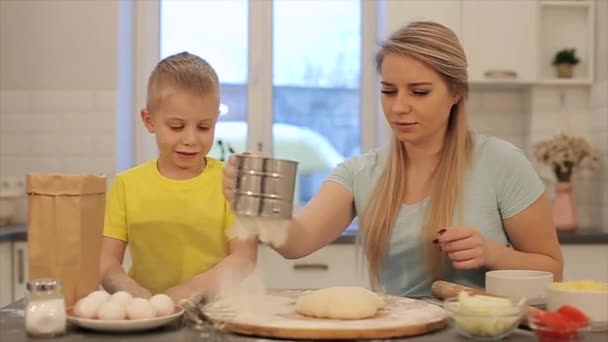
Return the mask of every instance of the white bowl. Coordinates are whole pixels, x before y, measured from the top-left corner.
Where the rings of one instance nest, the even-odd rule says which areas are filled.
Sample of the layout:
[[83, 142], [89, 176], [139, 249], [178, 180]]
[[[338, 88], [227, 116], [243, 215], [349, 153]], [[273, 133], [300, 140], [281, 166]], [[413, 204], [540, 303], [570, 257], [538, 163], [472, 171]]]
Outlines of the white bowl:
[[547, 291], [547, 310], [551, 311], [555, 311], [564, 305], [570, 305], [575, 307], [585, 313], [591, 321], [592, 330], [608, 330], [608, 291], [595, 291], [579, 290], [561, 289], [550, 285]]
[[546, 301], [546, 295], [548, 286], [553, 283], [553, 274], [549, 272], [529, 270], [497, 270], [495, 271], [490, 271], [485, 274], [485, 278], [486, 286], [485, 291], [489, 294], [502, 297], [506, 297], [518, 300], [524, 298], [526, 299], [528, 305], [543, 305]]

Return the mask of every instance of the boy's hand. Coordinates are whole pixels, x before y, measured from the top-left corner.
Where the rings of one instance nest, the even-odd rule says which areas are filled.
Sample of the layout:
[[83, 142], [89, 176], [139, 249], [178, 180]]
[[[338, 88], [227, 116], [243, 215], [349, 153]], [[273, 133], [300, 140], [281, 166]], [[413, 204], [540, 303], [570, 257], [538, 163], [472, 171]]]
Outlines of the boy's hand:
[[152, 297], [152, 295], [150, 291], [142, 287], [140, 287], [140, 288], [133, 291], [132, 292], [133, 297], [137, 298], [141, 298], [148, 299]]
[[189, 300], [195, 304], [199, 303], [202, 299], [202, 294], [191, 286], [188, 282], [184, 284], [181, 284], [167, 290], [165, 293], [172, 298], [175, 303], [178, 303], [180, 300], [185, 299]]

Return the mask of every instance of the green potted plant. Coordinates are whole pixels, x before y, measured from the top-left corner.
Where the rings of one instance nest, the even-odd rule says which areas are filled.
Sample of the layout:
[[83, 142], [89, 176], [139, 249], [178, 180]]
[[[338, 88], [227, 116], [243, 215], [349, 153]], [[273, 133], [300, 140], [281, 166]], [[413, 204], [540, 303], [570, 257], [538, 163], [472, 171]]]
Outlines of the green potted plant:
[[576, 55], [576, 48], [566, 49], [559, 50], [556, 54], [553, 61], [553, 65], [557, 67], [558, 77], [563, 78], [571, 78], [573, 75], [573, 67], [578, 64], [580, 60]]

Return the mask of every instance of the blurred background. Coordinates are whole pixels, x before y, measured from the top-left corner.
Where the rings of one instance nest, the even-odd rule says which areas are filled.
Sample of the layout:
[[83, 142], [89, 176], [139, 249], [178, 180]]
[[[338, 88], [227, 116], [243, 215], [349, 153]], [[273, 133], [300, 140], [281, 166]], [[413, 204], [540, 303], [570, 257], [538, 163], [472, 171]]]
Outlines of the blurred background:
[[[160, 58], [186, 50], [206, 58], [218, 71], [221, 84], [221, 115], [211, 156], [222, 159], [232, 151], [259, 150], [266, 154], [299, 161], [297, 206], [305, 205], [331, 170], [341, 161], [387, 142], [389, 134], [379, 107], [378, 81], [373, 58], [379, 42], [395, 29], [414, 20], [435, 20], [451, 28], [459, 37], [467, 54], [472, 90], [468, 107], [473, 130], [503, 138], [524, 149], [553, 195], [555, 178], [550, 169], [533, 158], [533, 144], [561, 132], [584, 137], [599, 150], [602, 167], [595, 173], [574, 175], [573, 183], [580, 230], [608, 231], [608, 168], [605, 162], [608, 149], [608, 1], [604, 0], [276, 0], [132, 1], [92, 0], [4, 1], [0, 5], [0, 199], [17, 197], [11, 216], [2, 223], [11, 227], [27, 225], [23, 179], [27, 172], [107, 174], [109, 185], [115, 173], [155, 157], [156, 146], [139, 121], [139, 109], [144, 105], [147, 77]], [[8, 253], [25, 256], [26, 240], [5, 248]]]

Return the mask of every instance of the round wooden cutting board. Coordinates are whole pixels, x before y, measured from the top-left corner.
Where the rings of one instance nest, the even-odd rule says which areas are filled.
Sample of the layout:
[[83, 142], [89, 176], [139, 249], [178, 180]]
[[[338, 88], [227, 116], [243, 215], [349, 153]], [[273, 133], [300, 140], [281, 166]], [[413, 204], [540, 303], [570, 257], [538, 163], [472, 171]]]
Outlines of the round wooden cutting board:
[[292, 339], [380, 339], [419, 335], [441, 329], [447, 326], [447, 313], [440, 307], [420, 300], [391, 296], [384, 296], [385, 306], [372, 318], [357, 320], [340, 320], [313, 318], [300, 315], [295, 310], [295, 298], [304, 292], [298, 291], [287, 291], [273, 294], [251, 306], [247, 310], [239, 309], [238, 313], [221, 305], [209, 305], [204, 308], [205, 313], [225, 329], [237, 333], [261, 337]]

